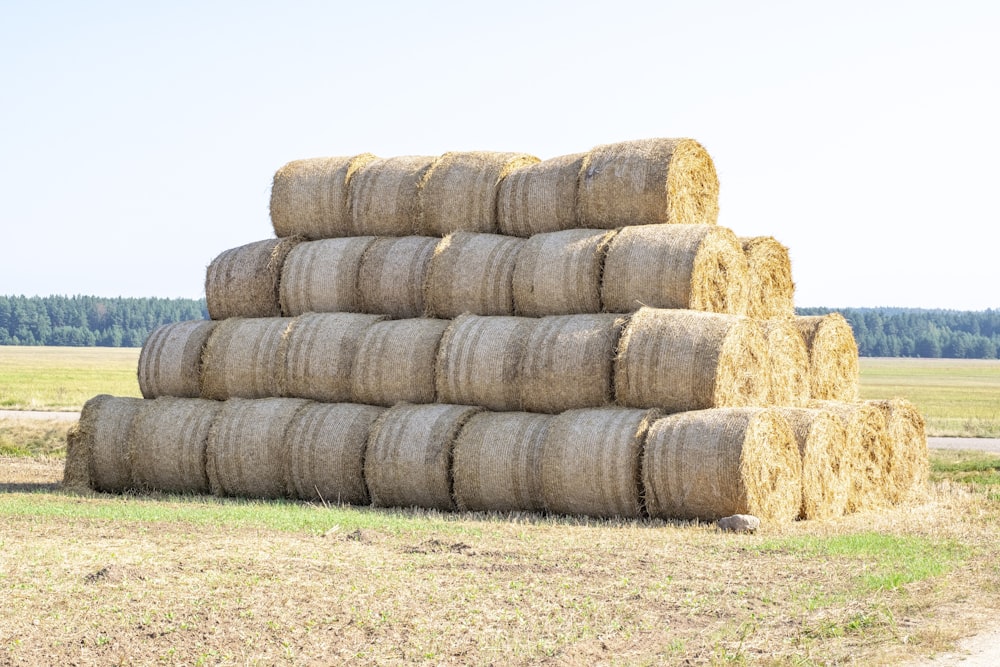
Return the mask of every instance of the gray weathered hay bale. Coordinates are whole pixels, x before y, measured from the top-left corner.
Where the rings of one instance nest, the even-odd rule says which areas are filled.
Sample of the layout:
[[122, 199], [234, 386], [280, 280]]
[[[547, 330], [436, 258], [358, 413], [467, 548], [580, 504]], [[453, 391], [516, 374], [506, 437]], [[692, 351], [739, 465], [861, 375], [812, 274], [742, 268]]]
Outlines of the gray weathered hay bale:
[[846, 511], [851, 512], [863, 511], [886, 506], [890, 501], [888, 474], [892, 455], [892, 446], [885, 413], [873, 402], [812, 401], [809, 406], [827, 409], [837, 415], [845, 426], [848, 449], [854, 448], [850, 459], [853, 463], [852, 480]]
[[387, 406], [403, 402], [422, 404], [435, 402], [435, 373], [438, 350], [449, 321], [429, 318], [419, 318], [377, 322], [368, 328], [358, 347], [351, 372], [351, 401]]
[[573, 229], [539, 234], [528, 239], [518, 253], [513, 278], [513, 298], [516, 315], [537, 316], [602, 312], [601, 282], [607, 248], [616, 232]]
[[309, 312], [358, 312], [361, 306], [357, 288], [357, 280], [360, 268], [361, 257], [375, 239], [371, 236], [326, 239], [302, 243], [292, 249], [285, 259], [280, 284], [280, 301], [282, 313], [287, 316], [294, 316]]
[[349, 196], [348, 203], [355, 235], [394, 236], [401, 237], [417, 233], [420, 212], [419, 190], [421, 182], [435, 158], [430, 156], [401, 156], [369, 161], [355, 173], [349, 184]]
[[234, 397], [249, 398], [280, 396], [283, 365], [282, 339], [293, 320], [289, 318], [272, 317], [268, 318], [231, 318], [218, 323], [206, 343], [202, 359], [201, 398], [223, 400]]
[[623, 228], [610, 242], [604, 264], [602, 284], [602, 304], [607, 312], [631, 312], [641, 305], [737, 314], [745, 314], [748, 306], [748, 263], [735, 234], [725, 227], [705, 225], [649, 225]]
[[810, 400], [810, 381], [808, 352], [803, 339], [792, 319], [757, 320], [765, 334], [767, 341], [770, 375], [772, 381], [768, 401], [768, 405], [798, 407], [803, 406]]
[[542, 490], [546, 509], [554, 513], [609, 517], [637, 518], [643, 514], [641, 482], [641, 463], [643, 446], [649, 426], [659, 413], [655, 410], [640, 410], [606, 407], [567, 411], [554, 417], [543, 445], [541, 471]]
[[890, 444], [887, 476], [886, 480], [888, 499], [891, 504], [917, 499], [924, 495], [929, 472], [929, 459], [925, 420], [915, 405], [905, 399], [896, 399], [871, 401], [867, 402], [879, 408], [885, 416], [888, 438]]
[[130, 433], [136, 416], [144, 403], [144, 399], [98, 395], [87, 401], [83, 406], [80, 419], [68, 441], [67, 459], [64, 474], [64, 485], [70, 488], [80, 488], [86, 486], [98, 491], [109, 492], [121, 492], [132, 487], [132, 464], [129, 451]]
[[437, 244], [427, 277], [425, 294], [427, 314], [432, 317], [453, 318], [464, 313], [483, 315], [514, 315], [513, 280], [515, 264], [520, 249], [525, 243], [524, 239], [494, 234], [458, 232], [447, 236]]
[[366, 445], [373, 423], [384, 412], [383, 408], [347, 403], [312, 403], [296, 413], [285, 434], [288, 466], [287, 477], [289, 494], [296, 498], [330, 503], [369, 504], [369, 498], [364, 479], [364, 460]]
[[588, 153], [580, 172], [577, 201], [577, 217], [580, 227], [614, 228], [624, 225], [660, 223], [715, 224], [717, 220], [719, 183], [711, 157], [699, 143], [690, 139], [646, 139], [598, 146]]
[[218, 322], [210, 320], [193, 320], [162, 325], [152, 332], [141, 349], [138, 364], [138, 382], [143, 398], [155, 398], [159, 396], [190, 397], [199, 397], [202, 356], [208, 339]]
[[220, 320], [235, 317], [269, 317], [281, 315], [279, 292], [282, 267], [287, 254], [301, 241], [301, 237], [276, 238], [251, 243], [224, 251], [211, 262], [206, 273], [205, 289], [208, 313], [211, 319]]
[[358, 295], [362, 312], [388, 315], [396, 319], [419, 317], [425, 312], [425, 283], [435, 248], [440, 239], [420, 236], [409, 236], [398, 238], [381, 238], [372, 243], [361, 258], [357, 283]]
[[521, 402], [520, 371], [528, 339], [537, 323], [535, 319], [501, 316], [464, 315], [454, 319], [442, 338], [437, 360], [436, 380], [437, 400], [444, 403], [475, 405], [494, 410], [519, 410]]
[[782, 523], [794, 520], [800, 513], [802, 491], [801, 460], [792, 428], [775, 410], [767, 408], [725, 408], [681, 413], [661, 418], [651, 425], [646, 441], [643, 474], [646, 506], [651, 517], [714, 520], [736, 514], [750, 514], [767, 521]]
[[681, 310], [643, 308], [630, 317], [621, 337], [615, 367], [615, 390], [617, 404], [629, 407], [646, 408], [655, 407], [674, 412], [720, 407], [766, 405], [771, 384], [766, 338], [756, 321], [740, 316]]
[[452, 492], [452, 448], [461, 428], [480, 408], [476, 407], [439, 404], [415, 405], [401, 404], [388, 409], [374, 424], [368, 442], [364, 465], [365, 477], [373, 504], [380, 506], [420, 507], [430, 509], [451, 510], [455, 508]]
[[208, 493], [210, 489], [206, 468], [206, 449], [210, 430], [223, 404], [219, 402], [195, 398], [160, 397], [143, 403], [134, 420], [130, 437], [130, 454], [134, 485], [139, 488], [174, 493]]
[[802, 465], [802, 502], [800, 519], [826, 519], [844, 516], [852, 482], [853, 465], [852, 458], [859, 451], [848, 444], [845, 426], [833, 412], [821, 409], [783, 407], [775, 409], [789, 423], [795, 436]]
[[78, 490], [90, 490], [91, 482], [89, 469], [90, 461], [91, 442], [88, 434], [80, 430], [79, 421], [70, 427], [67, 433], [66, 442], [66, 455], [62, 482], [62, 486], [67, 489]]
[[279, 237], [299, 235], [312, 239], [348, 236], [352, 234], [353, 225], [348, 206], [348, 194], [352, 177], [364, 165], [376, 159], [371, 153], [347, 157], [327, 157], [296, 160], [289, 162], [276, 172], [272, 184], [270, 203], [270, 215], [275, 233]]
[[535, 234], [577, 228], [576, 203], [578, 180], [586, 154], [579, 153], [557, 157], [526, 165], [512, 171], [501, 182], [497, 199], [497, 219], [499, 231], [504, 234], [525, 237], [529, 237]]
[[269, 499], [279, 498], [287, 496], [288, 481], [286, 477], [288, 450], [286, 432], [298, 412], [311, 402], [302, 399], [282, 398], [243, 399], [235, 398], [225, 401], [210, 431], [206, 449], [206, 469], [212, 493], [221, 496], [234, 496]]
[[521, 412], [482, 412], [471, 417], [462, 429], [454, 446], [454, 496], [459, 509], [467, 511], [544, 511], [541, 481], [541, 464], [542, 446], [553, 416]]
[[329, 402], [351, 401], [351, 375], [356, 356], [362, 341], [369, 328], [386, 316], [354, 313], [307, 313], [294, 319], [286, 332], [283, 347], [283, 369], [279, 395], [290, 397], [305, 398]]
[[498, 188], [505, 176], [515, 169], [538, 162], [538, 158], [526, 154], [474, 151], [470, 152], [450, 152], [440, 156], [426, 173], [420, 187], [419, 195], [421, 215], [417, 234], [443, 236], [458, 231], [494, 233], [498, 230], [496, 210]]
[[810, 365], [810, 385], [811, 397], [816, 400], [826, 400], [850, 402], [858, 399], [860, 383], [858, 349], [850, 324], [838, 312], [825, 315], [796, 317], [795, 322], [803, 336], [809, 353]]
[[795, 316], [794, 301], [794, 285], [788, 248], [772, 237], [740, 237], [740, 243], [747, 258], [749, 267], [748, 282], [749, 301], [747, 314], [758, 319], [781, 318], [789, 318]]
[[528, 334], [518, 383], [521, 393], [521, 409], [532, 412], [555, 413], [577, 408], [590, 408], [613, 404], [613, 388], [612, 384], [614, 359], [625, 318], [612, 314], [545, 316], [539, 319]]

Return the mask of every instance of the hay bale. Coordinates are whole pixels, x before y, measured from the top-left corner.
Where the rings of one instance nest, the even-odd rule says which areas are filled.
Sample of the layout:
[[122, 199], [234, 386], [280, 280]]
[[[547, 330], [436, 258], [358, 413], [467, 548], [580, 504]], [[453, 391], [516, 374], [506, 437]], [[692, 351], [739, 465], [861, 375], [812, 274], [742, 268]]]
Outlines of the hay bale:
[[804, 406], [810, 399], [810, 384], [808, 352], [803, 339], [794, 323], [791, 319], [758, 320], [758, 322], [766, 336], [771, 380], [772, 380], [767, 405], [798, 407]]
[[364, 465], [365, 477], [373, 504], [377, 506], [396, 506], [446, 510], [456, 509], [452, 494], [452, 450], [454, 442], [463, 426], [480, 408], [476, 407], [436, 404], [418, 406], [402, 404], [388, 409], [374, 424], [368, 442]]
[[130, 453], [134, 485], [139, 488], [174, 493], [206, 493], [210, 491], [206, 467], [206, 450], [210, 430], [222, 407], [222, 402], [193, 398], [160, 397], [143, 403], [134, 420], [130, 438]]
[[850, 513], [885, 507], [889, 502], [889, 489], [888, 474], [892, 453], [892, 446], [885, 413], [879, 406], [871, 402], [812, 401], [809, 406], [826, 409], [837, 415], [845, 426], [848, 447], [853, 465], [852, 482], [845, 511]]
[[300, 410], [311, 403], [303, 399], [281, 398], [241, 399], [235, 398], [225, 401], [210, 431], [206, 449], [206, 469], [212, 493], [219, 496], [233, 496], [268, 499], [282, 498], [287, 495], [288, 444], [286, 432]]
[[759, 319], [780, 318], [789, 318], [795, 316], [794, 301], [794, 285], [788, 248], [772, 237], [740, 237], [739, 240], [748, 261], [749, 270], [748, 281], [748, 315]]
[[420, 187], [419, 196], [421, 213], [418, 233], [430, 236], [443, 236], [458, 231], [494, 233], [498, 230], [496, 210], [498, 188], [505, 176], [513, 170], [538, 162], [538, 158], [526, 154], [475, 151], [471, 152], [450, 152], [440, 156], [426, 173]]
[[526, 165], [512, 171], [501, 182], [497, 199], [497, 214], [499, 231], [504, 234], [526, 237], [536, 234], [577, 228], [576, 203], [578, 180], [586, 154], [580, 153], [557, 157]]
[[87, 486], [97, 491], [108, 492], [122, 492], [132, 487], [132, 463], [129, 452], [130, 434], [135, 418], [144, 403], [143, 399], [105, 395], [97, 395], [85, 403], [74, 431], [68, 439], [68, 447], [63, 484], [69, 488], [80, 488]]
[[193, 320], [162, 325], [152, 332], [141, 349], [138, 364], [138, 382], [143, 397], [148, 399], [160, 396], [188, 397], [195, 398], [201, 395], [200, 385], [202, 357], [207, 341], [217, 324], [214, 320]]
[[494, 234], [458, 232], [447, 236], [437, 244], [427, 277], [425, 294], [427, 315], [432, 317], [453, 318], [465, 313], [484, 315], [514, 315], [513, 282], [514, 270], [519, 251], [525, 242], [518, 238]]
[[736, 514], [749, 514], [767, 521], [780, 523], [792, 521], [800, 514], [802, 489], [801, 462], [795, 438], [790, 426], [775, 410], [767, 408], [724, 408], [680, 413], [659, 419], [650, 427], [646, 442], [642, 476], [646, 506], [651, 517], [662, 518], [713, 520]]
[[358, 237], [326, 239], [302, 243], [292, 249], [285, 259], [280, 282], [280, 303], [282, 313], [287, 316], [294, 316], [309, 312], [358, 312], [360, 308], [357, 286], [361, 257], [376, 238], [369, 236]]
[[351, 372], [362, 340], [370, 327], [386, 316], [352, 313], [307, 313], [294, 319], [286, 332], [282, 350], [283, 368], [279, 395], [288, 397], [305, 398], [329, 402], [351, 401]]
[[281, 237], [299, 235], [309, 239], [316, 239], [349, 236], [354, 229], [348, 205], [348, 195], [352, 177], [363, 166], [376, 159], [371, 153], [347, 157], [327, 157], [296, 160], [287, 163], [275, 173], [271, 189], [270, 215], [276, 236]]
[[595, 146], [586, 156], [579, 176], [577, 202], [577, 219], [580, 227], [611, 229], [624, 225], [665, 223], [676, 224], [715, 224], [717, 220], [719, 183], [711, 157], [700, 144], [690, 139], [665, 139], [657, 138]]
[[609, 312], [631, 312], [641, 305], [652, 307], [686, 309], [737, 314], [745, 314], [748, 306], [748, 264], [735, 234], [727, 228], [707, 225], [649, 225], [623, 228], [609, 243], [604, 265], [601, 296], [604, 309]]
[[364, 456], [367, 442], [373, 423], [385, 411], [378, 407], [345, 403], [311, 403], [295, 414], [284, 437], [288, 448], [288, 493], [293, 497], [327, 503], [369, 504], [369, 498], [364, 479]]
[[475, 405], [494, 410], [521, 410], [520, 368], [526, 349], [526, 342], [538, 320], [517, 317], [464, 315], [455, 319], [446, 331], [442, 339], [437, 359], [436, 382], [437, 400], [444, 403]]
[[522, 246], [517, 256], [513, 279], [513, 296], [515, 313], [519, 315], [537, 317], [548, 315], [602, 312], [601, 293], [601, 281], [607, 249], [616, 232], [573, 229], [534, 235]]
[[89, 437], [80, 429], [79, 421], [71, 426], [67, 433], [66, 455], [62, 483], [63, 488], [76, 491], [89, 490], [91, 486], [91, 481], [89, 472], [91, 443]]
[[616, 402], [626, 407], [647, 408], [656, 407], [668, 412], [675, 412], [720, 407], [766, 405], [771, 384], [766, 338], [756, 321], [741, 316], [678, 310], [643, 308], [629, 318], [620, 340], [614, 378]]
[[430, 156], [400, 156], [391, 158], [371, 160], [361, 167], [350, 179], [348, 205], [355, 235], [393, 236], [400, 237], [417, 233], [420, 211], [419, 192], [420, 184], [435, 158]]
[[848, 443], [845, 427], [837, 415], [827, 410], [805, 408], [784, 407], [775, 409], [789, 424], [793, 432], [801, 459], [802, 499], [800, 519], [826, 519], [844, 516], [852, 483], [853, 461], [859, 452], [855, 443]]
[[279, 396], [284, 362], [282, 351], [282, 341], [286, 331], [292, 322], [292, 318], [232, 318], [218, 323], [206, 343], [202, 359], [201, 398], [224, 400], [232, 397], [257, 398]]
[[518, 385], [521, 392], [521, 409], [532, 412], [555, 413], [577, 408], [590, 408], [613, 404], [613, 388], [612, 383], [614, 359], [625, 318], [617, 315], [594, 314], [541, 317], [532, 328], [526, 340]]
[[358, 347], [351, 372], [351, 400], [360, 403], [388, 406], [403, 402], [422, 404], [435, 402], [435, 378], [436, 360], [442, 337], [450, 322], [445, 320], [420, 318], [377, 322], [368, 328]]
[[409, 236], [398, 238], [380, 238], [371, 244], [361, 258], [357, 283], [358, 296], [362, 312], [388, 315], [395, 319], [421, 317], [425, 310], [425, 283], [435, 248], [440, 239], [417, 236]]
[[890, 445], [886, 481], [888, 501], [893, 504], [918, 499], [925, 494], [929, 471], [929, 457], [925, 421], [918, 408], [906, 399], [896, 399], [867, 401], [882, 411], [886, 419], [887, 434]]
[[214, 320], [221, 320], [234, 317], [271, 317], [281, 315], [279, 292], [282, 267], [287, 255], [302, 239], [298, 236], [254, 242], [224, 251], [213, 260], [207, 269], [205, 287], [207, 306], [210, 318]]
[[851, 402], [858, 399], [860, 383], [858, 349], [850, 324], [838, 312], [825, 315], [796, 317], [795, 321], [806, 343], [809, 355], [810, 390], [812, 399]]
[[454, 445], [454, 494], [457, 507], [464, 511], [495, 511], [499, 512], [526, 511], [534, 512], [544, 510], [541, 481], [541, 467], [542, 445], [552, 421], [553, 416], [520, 412], [483, 412], [472, 416], [462, 429]]

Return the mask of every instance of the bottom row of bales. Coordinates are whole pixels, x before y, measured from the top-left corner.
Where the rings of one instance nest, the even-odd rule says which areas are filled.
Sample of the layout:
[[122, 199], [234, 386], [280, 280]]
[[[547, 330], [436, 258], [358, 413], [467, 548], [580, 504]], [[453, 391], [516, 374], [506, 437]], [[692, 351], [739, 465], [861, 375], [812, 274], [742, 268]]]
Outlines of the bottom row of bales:
[[556, 415], [520, 412], [490, 412], [474, 406], [444, 404], [377, 406], [283, 398], [211, 400], [192, 398], [137, 399], [102, 395], [89, 400], [69, 436], [64, 484], [117, 493], [132, 489], [269, 499], [290, 498], [328, 503], [497, 512], [523, 511], [604, 517], [714, 520], [731, 514], [752, 514], [772, 522], [835, 517], [850, 512], [891, 505], [917, 496], [927, 477], [927, 447], [923, 421], [912, 405], [903, 400], [821, 404], [810, 408], [719, 408], [662, 415], [658, 411], [612, 407], [572, 410]]

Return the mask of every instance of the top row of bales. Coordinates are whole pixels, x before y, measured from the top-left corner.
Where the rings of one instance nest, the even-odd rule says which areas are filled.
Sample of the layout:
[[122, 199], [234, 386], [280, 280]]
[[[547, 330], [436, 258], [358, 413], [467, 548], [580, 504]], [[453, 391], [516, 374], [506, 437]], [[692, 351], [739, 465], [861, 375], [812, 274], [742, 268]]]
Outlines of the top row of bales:
[[543, 160], [523, 153], [491, 152], [451, 152], [438, 156], [405, 156], [380, 158], [368, 153], [354, 156], [304, 159], [289, 162], [274, 174], [269, 211], [277, 237], [298, 235], [310, 239], [356, 236], [442, 236], [459, 231], [502, 234], [525, 237], [540, 233], [582, 228], [611, 229], [626, 225], [675, 223], [688, 224], [716, 224], [719, 184], [714, 165], [707, 151], [695, 140], [657, 138], [601, 145], [590, 151]]

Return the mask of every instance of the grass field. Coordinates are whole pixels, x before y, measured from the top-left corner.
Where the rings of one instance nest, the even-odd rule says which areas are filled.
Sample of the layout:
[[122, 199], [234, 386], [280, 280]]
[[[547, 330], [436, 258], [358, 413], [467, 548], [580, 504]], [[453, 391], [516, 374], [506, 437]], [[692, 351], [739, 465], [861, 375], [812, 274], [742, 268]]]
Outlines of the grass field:
[[0, 346], [0, 408], [27, 410], [80, 410], [84, 402], [95, 395], [105, 393], [120, 396], [141, 396], [137, 378], [139, 348], [32, 347]]

